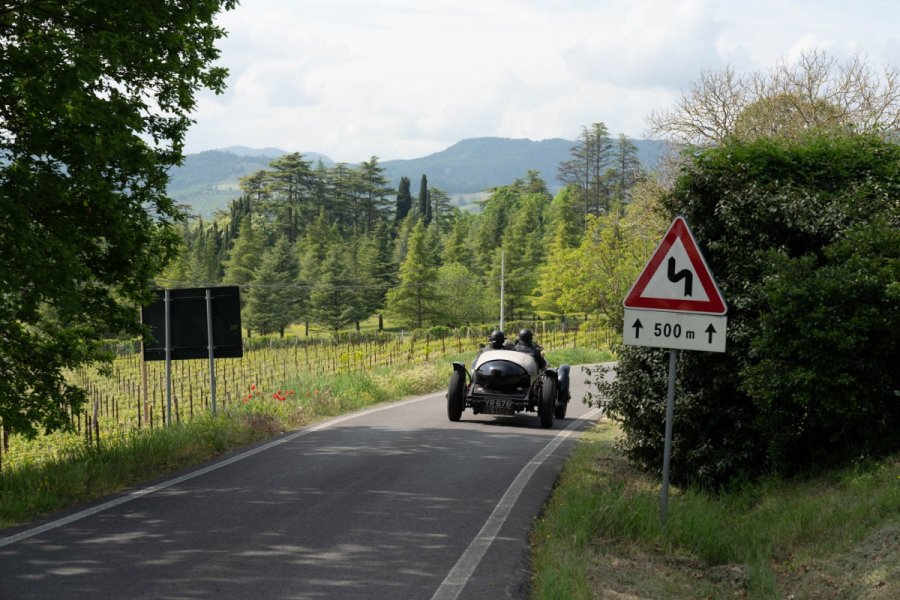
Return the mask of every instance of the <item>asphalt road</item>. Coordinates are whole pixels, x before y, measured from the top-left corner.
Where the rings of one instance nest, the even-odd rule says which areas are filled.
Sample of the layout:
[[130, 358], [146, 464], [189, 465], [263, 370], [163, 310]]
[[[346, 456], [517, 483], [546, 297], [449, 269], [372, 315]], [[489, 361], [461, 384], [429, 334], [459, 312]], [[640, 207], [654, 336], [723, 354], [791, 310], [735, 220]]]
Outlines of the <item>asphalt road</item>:
[[600, 416], [582, 404], [584, 374], [573, 368], [572, 395], [567, 417], [551, 429], [542, 429], [534, 412], [512, 417], [476, 416], [468, 409], [459, 423], [448, 422], [444, 393], [429, 395], [330, 420], [280, 437], [172, 477], [53, 516], [44, 522], [0, 531], [0, 599], [240, 599], [377, 599], [524, 598], [529, 582], [529, 531], [578, 435]]

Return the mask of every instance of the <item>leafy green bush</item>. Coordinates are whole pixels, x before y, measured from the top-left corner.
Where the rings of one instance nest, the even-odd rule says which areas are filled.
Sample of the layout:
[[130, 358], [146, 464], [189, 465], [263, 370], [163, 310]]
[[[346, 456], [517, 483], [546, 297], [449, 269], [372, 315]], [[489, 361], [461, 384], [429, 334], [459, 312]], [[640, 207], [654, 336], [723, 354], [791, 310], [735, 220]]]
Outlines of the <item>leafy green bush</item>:
[[451, 336], [451, 329], [445, 326], [437, 326], [433, 326], [430, 330], [430, 334], [431, 338], [435, 339], [439, 339]]
[[811, 255], [791, 259], [782, 253], [771, 253], [772, 269], [763, 286], [767, 306], [760, 319], [760, 334], [752, 343], [761, 360], [747, 368], [745, 386], [760, 406], [759, 425], [767, 433], [769, 458], [776, 467], [795, 465], [810, 467], [818, 463], [855, 458], [861, 454], [878, 453], [900, 446], [900, 387], [898, 363], [900, 352], [900, 237], [900, 231], [880, 220], [851, 229], [845, 238], [825, 247], [820, 260]]
[[[900, 223], [900, 146], [867, 136], [812, 135], [799, 141], [761, 139], [747, 144], [733, 141], [692, 155], [665, 202], [671, 214], [682, 214], [688, 222], [729, 305], [727, 353], [681, 352], [679, 360], [671, 474], [673, 481], [715, 485], [776, 470], [787, 473], [804, 470], [819, 460], [836, 460], [898, 448], [896, 397], [897, 266], [896, 231]], [[658, 470], [662, 464], [667, 352], [626, 346], [620, 353], [617, 382], [599, 385], [609, 413], [621, 420], [626, 436], [621, 445], [626, 454], [647, 469]], [[872, 443], [873, 434], [881, 436], [878, 446]]]

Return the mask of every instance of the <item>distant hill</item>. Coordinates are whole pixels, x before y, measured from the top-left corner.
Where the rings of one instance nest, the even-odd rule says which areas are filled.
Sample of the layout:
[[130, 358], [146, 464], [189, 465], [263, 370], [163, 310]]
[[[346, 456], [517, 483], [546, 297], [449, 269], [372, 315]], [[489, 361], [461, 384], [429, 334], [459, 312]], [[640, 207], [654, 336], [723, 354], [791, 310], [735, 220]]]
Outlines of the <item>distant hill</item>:
[[537, 170], [548, 185], [557, 187], [556, 174], [560, 161], [568, 158], [573, 142], [558, 138], [539, 141], [490, 137], [463, 140], [440, 152], [416, 159], [383, 161], [382, 165], [393, 183], [399, 184], [401, 176], [408, 176], [415, 191], [423, 174], [427, 176], [429, 187], [437, 187], [451, 195], [476, 193], [501, 185], [505, 185], [525, 176], [529, 170]]
[[261, 157], [276, 158], [285, 154], [287, 154], [287, 151], [271, 147], [259, 149], [238, 145], [217, 149], [223, 152], [226, 152], [240, 156], [255, 157]]
[[[509, 184], [522, 177], [530, 170], [538, 171], [552, 191], [556, 192], [561, 186], [556, 177], [559, 163], [569, 158], [574, 142], [558, 138], [538, 141], [490, 137], [463, 140], [442, 151], [417, 159], [384, 161], [380, 163], [393, 189], [398, 188], [401, 177], [409, 177], [415, 196], [422, 174], [426, 175], [430, 186], [441, 189], [457, 200], [457, 204], [464, 204], [490, 188]], [[240, 194], [239, 178], [269, 167], [270, 161], [288, 152], [275, 148], [255, 149], [242, 146], [232, 147], [186, 155], [184, 164], [172, 170], [168, 193], [180, 204], [189, 205], [195, 214], [209, 217], [217, 210], [226, 208], [229, 201]], [[645, 168], [653, 169], [663, 151], [663, 143], [655, 140], [632, 140], [638, 148], [638, 155]], [[336, 163], [327, 156], [312, 152], [303, 152], [304, 157], [315, 165], [320, 159], [325, 166], [331, 167]]]
[[[255, 149], [239, 146], [234, 146], [224, 149], [207, 151], [186, 155], [184, 164], [171, 170], [168, 194], [179, 204], [188, 205], [193, 213], [205, 217], [211, 216], [215, 211], [227, 208], [229, 201], [240, 195], [239, 181], [241, 177], [269, 168], [271, 161], [287, 152], [276, 148]], [[333, 166], [334, 162], [326, 156], [315, 153], [304, 153], [305, 158], [316, 164], [320, 158], [326, 166]]]
[[193, 213], [206, 217], [211, 215], [217, 210], [226, 208], [230, 200], [240, 195], [238, 183], [240, 178], [266, 168], [272, 160], [272, 156], [246, 156], [220, 150], [212, 150], [186, 155], [183, 165], [171, 169], [168, 190], [169, 195], [179, 204], [190, 206]]

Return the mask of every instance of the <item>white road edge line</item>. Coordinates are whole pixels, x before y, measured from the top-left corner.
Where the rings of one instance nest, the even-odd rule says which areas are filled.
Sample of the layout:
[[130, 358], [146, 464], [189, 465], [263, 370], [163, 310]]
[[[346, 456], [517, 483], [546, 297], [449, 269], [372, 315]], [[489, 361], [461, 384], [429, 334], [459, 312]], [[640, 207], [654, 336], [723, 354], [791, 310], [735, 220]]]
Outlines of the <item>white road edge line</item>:
[[564, 440], [570, 436], [574, 428], [583, 420], [589, 420], [600, 413], [602, 409], [596, 408], [577, 419], [564, 430], [558, 434], [522, 469], [510, 485], [481, 529], [432, 596], [432, 600], [455, 600], [465, 587], [483, 557], [495, 539], [529, 480], [541, 465]]
[[189, 480], [230, 465], [272, 448], [317, 431], [323, 430], [353, 419], [413, 403], [424, 401], [443, 395], [443, 393], [434, 393], [428, 395], [356, 412], [303, 429], [263, 445], [241, 453], [206, 467], [146, 488], [136, 490], [126, 495], [31, 529], [26, 530], [14, 535], [0, 539], [0, 547], [4, 547], [66, 525]]

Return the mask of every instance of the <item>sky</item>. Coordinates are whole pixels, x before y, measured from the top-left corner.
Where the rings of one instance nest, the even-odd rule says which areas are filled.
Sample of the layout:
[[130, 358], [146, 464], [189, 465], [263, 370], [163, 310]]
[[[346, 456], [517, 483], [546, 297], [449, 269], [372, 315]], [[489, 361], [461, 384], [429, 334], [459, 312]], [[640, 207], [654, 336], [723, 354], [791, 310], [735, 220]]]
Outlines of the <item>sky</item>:
[[452, 0], [242, 0], [235, 10], [222, 14], [216, 21], [228, 31], [217, 64], [230, 70], [224, 94], [202, 91], [184, 149], [189, 153], [237, 145], [324, 154], [335, 161], [356, 164], [377, 155], [379, 161], [417, 158], [438, 152], [465, 138], [489, 136], [538, 140], [553, 138], [576, 139], [584, 126], [603, 121], [614, 136], [647, 137], [647, 118], [652, 112], [670, 109], [704, 70], [768, 71], [781, 61], [793, 62], [803, 51], [821, 50], [842, 61], [860, 53], [873, 68], [900, 67], [900, 1], [884, 0]]

